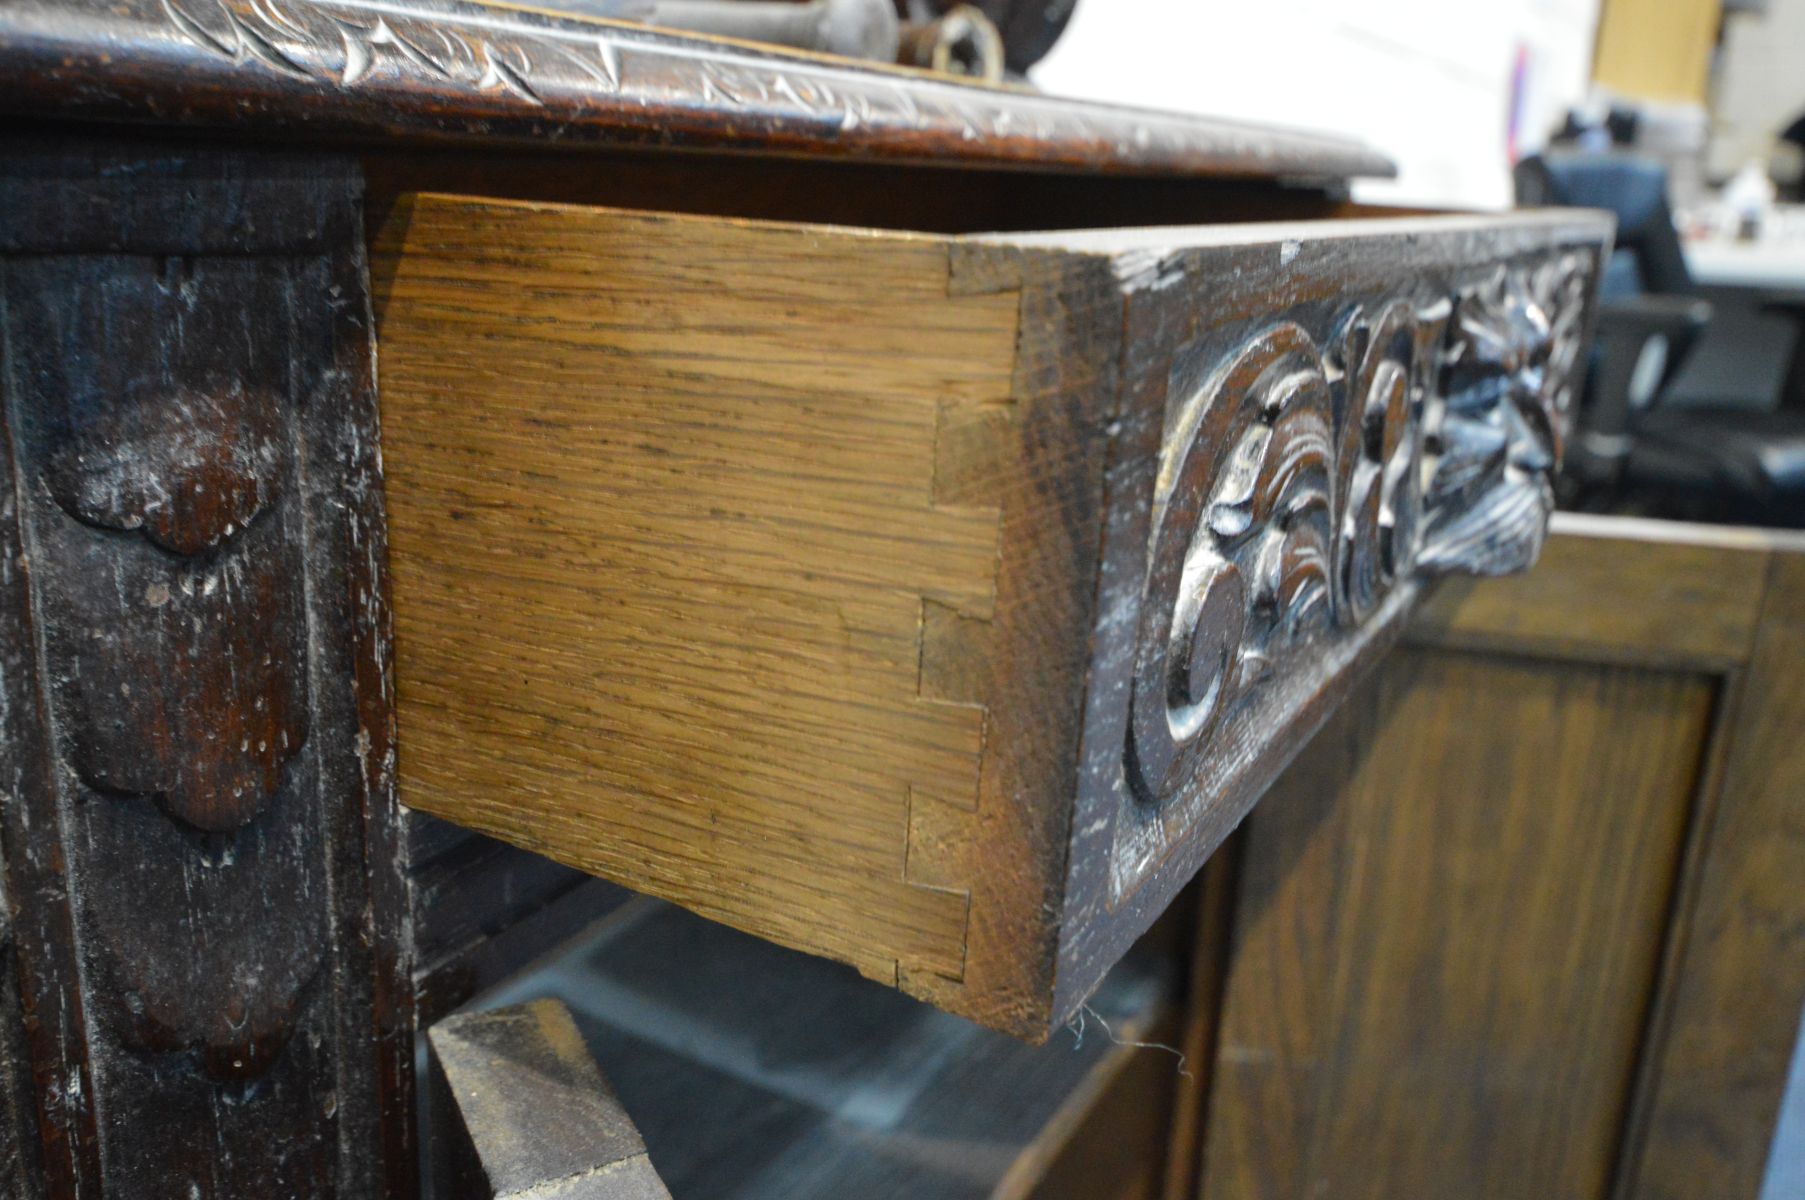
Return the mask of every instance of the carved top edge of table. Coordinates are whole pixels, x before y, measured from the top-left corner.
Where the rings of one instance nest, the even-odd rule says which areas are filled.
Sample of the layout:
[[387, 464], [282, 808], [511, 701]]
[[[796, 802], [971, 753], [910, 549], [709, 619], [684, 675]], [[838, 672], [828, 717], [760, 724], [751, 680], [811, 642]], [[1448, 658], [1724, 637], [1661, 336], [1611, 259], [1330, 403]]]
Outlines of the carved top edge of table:
[[944, 165], [1181, 176], [1332, 181], [1396, 174], [1390, 160], [1352, 139], [1055, 98], [1019, 88], [976, 85], [905, 70], [613, 22], [461, 0], [16, 0], [0, 6], [0, 111], [68, 118], [302, 130], [327, 136], [719, 149]]

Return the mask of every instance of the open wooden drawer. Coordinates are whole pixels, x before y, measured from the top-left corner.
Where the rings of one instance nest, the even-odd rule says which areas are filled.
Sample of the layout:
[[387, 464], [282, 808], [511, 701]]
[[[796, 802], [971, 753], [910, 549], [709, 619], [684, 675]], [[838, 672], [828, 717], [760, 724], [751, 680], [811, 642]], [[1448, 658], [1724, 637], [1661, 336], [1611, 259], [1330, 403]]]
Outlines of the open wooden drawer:
[[1427, 575], [1524, 569], [1537, 553], [1609, 222], [1581, 213], [944, 237], [421, 195], [391, 209], [372, 251], [393, 591], [402, 800], [784, 944], [819, 953], [987, 1025], [1035, 1038], [1067, 1019], [1396, 633]]

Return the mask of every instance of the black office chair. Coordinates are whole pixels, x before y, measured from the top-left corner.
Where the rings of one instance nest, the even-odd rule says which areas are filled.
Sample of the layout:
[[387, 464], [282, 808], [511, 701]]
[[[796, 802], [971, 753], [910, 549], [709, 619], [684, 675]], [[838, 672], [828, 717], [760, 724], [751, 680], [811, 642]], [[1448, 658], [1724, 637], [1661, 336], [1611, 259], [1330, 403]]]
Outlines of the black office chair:
[[[1597, 339], [1561, 486], [1563, 505], [1582, 509], [1628, 511], [1673, 518], [1805, 528], [1805, 410], [1752, 410], [1745, 405], [1693, 403], [1682, 408], [1663, 404], [1668, 387], [1711, 317], [1691, 277], [1666, 197], [1666, 170], [1658, 162], [1618, 153], [1554, 152], [1520, 161], [1515, 172], [1518, 203], [1527, 206], [1556, 205], [1605, 209], [1618, 216], [1617, 249], [1602, 279]], [[1775, 306], [1804, 322], [1805, 310]]]

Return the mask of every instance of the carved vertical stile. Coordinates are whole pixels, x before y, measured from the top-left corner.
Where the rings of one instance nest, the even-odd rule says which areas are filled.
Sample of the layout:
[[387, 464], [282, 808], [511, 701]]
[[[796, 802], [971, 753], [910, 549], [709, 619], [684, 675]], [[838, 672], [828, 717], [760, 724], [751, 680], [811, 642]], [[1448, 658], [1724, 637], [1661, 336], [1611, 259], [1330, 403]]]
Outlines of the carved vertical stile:
[[[28, 1041], [22, 1013], [18, 946], [4, 876], [0, 873], [0, 1196], [7, 1200], [35, 1200], [43, 1194], [42, 1156], [32, 1088], [32, 1047]], [[13, 684], [27, 669], [20, 655], [25, 641], [6, 632], [18, 623], [0, 620], [0, 737], [10, 743], [20, 723], [15, 721]], [[0, 755], [0, 836], [0, 847], [10, 842], [28, 766], [16, 757]], [[14, 613], [15, 582], [20, 579], [19, 556], [4, 531], [12, 526], [13, 507], [6, 494], [0, 492], [0, 598], [1, 612]], [[0, 462], [4, 462], [5, 433], [0, 429]]]
[[[16, 389], [11, 372], [10, 338], [0, 323], [0, 349], [8, 352], [0, 368], [0, 506], [0, 599], [6, 618], [0, 622], [0, 809], [7, 914], [14, 950], [22, 1032], [31, 1063], [33, 1110], [30, 1121], [40, 1144], [48, 1189], [55, 1195], [98, 1196], [98, 1143], [84, 1005], [64, 1001], [79, 994], [80, 982], [63, 831], [38, 650], [37, 621], [29, 591], [30, 563], [21, 534], [21, 515], [27, 495], [19, 483], [11, 421]], [[8, 273], [0, 273], [0, 322], [12, 308]]]
[[368, 308], [356, 172], [337, 161], [126, 151], [88, 157], [15, 143], [5, 165], [4, 347], [8, 564], [7, 588], [5, 857], [47, 1170], [53, 1194], [364, 1195], [406, 1186], [412, 1160], [406, 1129], [410, 1018], [395, 846], [381, 514]]

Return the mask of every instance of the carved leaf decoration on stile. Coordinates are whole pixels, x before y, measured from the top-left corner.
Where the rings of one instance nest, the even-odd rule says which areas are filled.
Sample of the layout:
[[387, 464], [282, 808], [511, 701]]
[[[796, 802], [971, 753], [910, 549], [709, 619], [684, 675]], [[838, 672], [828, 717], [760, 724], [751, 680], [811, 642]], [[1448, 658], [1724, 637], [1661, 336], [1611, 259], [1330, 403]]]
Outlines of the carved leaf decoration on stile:
[[[328, 941], [328, 884], [318, 855], [311, 808], [302, 789], [288, 788], [271, 810], [210, 848], [147, 805], [90, 804], [79, 822], [91, 876], [108, 879], [108, 894], [83, 908], [94, 996], [122, 1043], [149, 1057], [186, 1056], [210, 1079], [237, 1086], [262, 1078], [282, 1056], [323, 982]], [[178, 929], [151, 937], [151, 928], [168, 921]], [[272, 925], [271, 912], [286, 914]]]
[[141, 535], [151, 545], [133, 556], [136, 569], [115, 568], [112, 585], [91, 591], [79, 601], [83, 635], [66, 640], [70, 668], [62, 688], [73, 730], [71, 762], [84, 781], [100, 791], [152, 797], [169, 815], [203, 832], [226, 832], [249, 822], [279, 785], [281, 770], [306, 739], [308, 722], [300, 580], [279, 561], [254, 550], [279, 495], [279, 456], [273, 400], [230, 383], [196, 395], [162, 394], [112, 396], [103, 412], [70, 413], [68, 431], [49, 457], [44, 482], [59, 508], [84, 524]]
[[365, 489], [373, 483], [375, 412], [355, 170], [341, 160], [79, 139], [18, 145], [0, 184], [5, 223], [35, 250], [6, 255], [0, 322], [7, 381], [0, 474], [10, 587], [9, 699], [0, 756], [20, 784], [8, 798], [7, 881], [19, 912], [22, 995], [43, 1028], [34, 1034], [46, 1176], [53, 1194], [224, 1195], [373, 1194], [378, 1073], [392, 1057], [381, 1028], [352, 1020], [382, 978], [401, 978], [372, 894], [394, 880], [385, 792], [357, 762], [356, 732], [381, 703], [351, 678], [368, 650], [356, 605], [368, 603], [381, 542]]
[[250, 525], [276, 496], [279, 453], [267, 405], [248, 402], [241, 385], [228, 382], [215, 391], [196, 396], [147, 397], [120, 402], [87, 423], [53, 456], [46, 479], [53, 497], [65, 512], [87, 523], [111, 529], [139, 531], [158, 546], [188, 557], [213, 549]]

